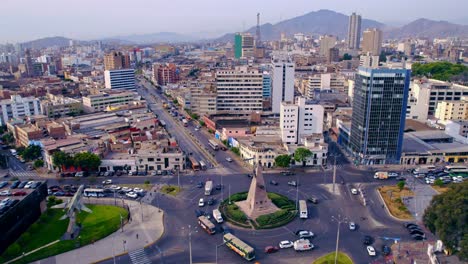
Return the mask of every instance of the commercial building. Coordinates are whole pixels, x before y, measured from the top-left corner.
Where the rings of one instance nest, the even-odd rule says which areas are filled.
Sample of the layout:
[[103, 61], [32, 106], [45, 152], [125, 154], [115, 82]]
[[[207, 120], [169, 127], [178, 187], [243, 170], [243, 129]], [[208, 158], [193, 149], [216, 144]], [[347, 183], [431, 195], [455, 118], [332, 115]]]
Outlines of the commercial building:
[[369, 53], [366, 54], [368, 55], [361, 55], [360, 57], [360, 61], [359, 66], [365, 67], [368, 68], [378, 68], [379, 66], [379, 56], [377, 55], [372, 55]]
[[135, 90], [135, 71], [132, 69], [123, 69], [119, 70], [106, 70], [104, 73], [105, 83], [105, 87], [108, 89], [132, 90]]
[[257, 164], [261, 164], [264, 168], [269, 168], [275, 165], [275, 158], [279, 155], [284, 154], [288, 154], [284, 149], [280, 138], [275, 136], [252, 136], [245, 139], [238, 139], [238, 144], [241, 158], [251, 165]]
[[362, 49], [362, 53], [366, 54], [369, 53], [372, 55], [380, 56], [381, 51], [383, 37], [383, 34], [381, 30], [376, 28], [372, 28], [374, 29], [368, 29], [363, 32]]
[[307, 102], [304, 97], [297, 97], [297, 102], [281, 102], [280, 119], [280, 126], [282, 142], [288, 145], [291, 144], [299, 144], [301, 138], [314, 134], [320, 134], [323, 132], [324, 108], [322, 105], [312, 104], [311, 102]]
[[330, 48], [328, 53], [327, 54], [327, 61], [328, 63], [339, 62], [340, 58], [339, 53], [339, 49], [335, 47], [331, 48]]
[[268, 71], [264, 71], [263, 74], [263, 98], [266, 99], [267, 99], [271, 98], [271, 94], [272, 84], [271, 75]]
[[160, 141], [152, 140], [150, 141], [141, 142], [140, 146], [134, 154], [131, 154], [131, 157], [135, 159], [138, 172], [139, 171], [151, 172], [154, 171], [167, 172], [172, 171], [181, 170], [185, 169], [185, 156], [182, 150], [177, 147], [170, 147], [170, 141], [166, 140], [167, 144]]
[[292, 102], [294, 99], [294, 77], [295, 67], [294, 62], [292, 62], [290, 58], [284, 59], [278, 59], [274, 58], [271, 65], [272, 73], [271, 71], [272, 83], [271, 81], [272, 89], [271, 95], [272, 109], [273, 114], [279, 114], [280, 112], [281, 102], [287, 101]]
[[41, 101], [40, 105], [42, 114], [43, 114], [51, 118], [55, 118], [67, 116], [72, 116], [80, 114], [83, 110], [83, 106], [81, 101], [71, 98], [66, 97], [59, 95], [47, 94], [47, 99]]
[[411, 92], [408, 103], [407, 116], [408, 119], [414, 119], [422, 121], [426, 121], [435, 116], [437, 107], [440, 101], [449, 101], [454, 103], [461, 101], [463, 96], [468, 96], [468, 86], [461, 85], [432, 79], [415, 79], [412, 83]]
[[179, 71], [176, 66], [175, 64], [170, 63], [162, 64], [158, 63], [154, 63], [153, 66], [153, 73], [152, 77], [153, 81], [159, 85], [164, 85], [176, 83], [179, 81]]
[[114, 51], [104, 56], [104, 62], [105, 70], [112, 70], [127, 69], [131, 67], [130, 62], [130, 58], [128, 54], [123, 54], [120, 52], [116, 52]]
[[40, 101], [38, 98], [30, 97], [22, 97], [19, 95], [12, 95], [10, 99], [0, 100], [0, 125], [5, 125], [11, 119], [17, 119], [33, 115], [40, 115]]
[[15, 126], [15, 133], [14, 134], [16, 142], [17, 145], [25, 147], [29, 146], [30, 142], [34, 140], [36, 141], [42, 138], [44, 138], [44, 133], [42, 130], [35, 126], [31, 124], [27, 124], [23, 125], [19, 125]]
[[312, 152], [312, 156], [308, 157], [303, 164], [299, 162], [294, 163], [297, 166], [303, 166], [301, 165], [310, 166], [326, 166], [327, 162], [328, 145], [325, 141], [322, 133], [312, 134], [305, 136], [301, 137], [301, 145], [286, 145], [286, 149], [290, 155], [294, 155], [295, 151], [299, 148], [304, 148], [308, 149]]
[[85, 112], [89, 113], [103, 111], [113, 107], [124, 105], [128, 105], [135, 101], [135, 100], [139, 100], [135, 93], [131, 92], [113, 92], [111, 93], [103, 93], [92, 95], [90, 95], [83, 97], [83, 108]]
[[403, 134], [405, 123], [405, 113], [409, 89], [410, 74], [410, 70], [402, 69], [390, 69], [382, 68], [376, 69], [359, 67], [356, 77], [353, 97], [352, 120], [350, 135], [350, 147], [355, 156], [356, 163], [365, 164], [384, 164], [399, 163], [402, 150], [403, 138]]
[[243, 58], [249, 58], [254, 57], [255, 53], [254, 38], [250, 33], [236, 33], [235, 37], [234, 38], [234, 55], [236, 59]]
[[349, 17], [348, 32], [347, 41], [347, 45], [349, 49], [359, 49], [360, 44], [361, 26], [361, 16], [356, 14], [357, 13], [351, 13], [353, 14]]
[[216, 72], [217, 102], [217, 113], [249, 114], [253, 112], [262, 111], [263, 91], [263, 74], [258, 69], [245, 66], [241, 66], [234, 69], [218, 70]]
[[446, 134], [451, 136], [452, 137], [457, 141], [466, 144], [468, 144], [468, 120], [450, 120], [446, 122], [445, 127], [445, 132]]

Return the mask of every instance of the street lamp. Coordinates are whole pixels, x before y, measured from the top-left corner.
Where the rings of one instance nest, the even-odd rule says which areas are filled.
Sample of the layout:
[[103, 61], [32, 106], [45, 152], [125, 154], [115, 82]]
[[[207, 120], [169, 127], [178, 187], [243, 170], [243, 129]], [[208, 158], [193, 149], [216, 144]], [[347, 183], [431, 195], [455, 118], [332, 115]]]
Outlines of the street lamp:
[[189, 233], [189, 252], [190, 264], [192, 264], [192, 254], [191, 239], [191, 225], [188, 226], [189, 231], [188, 229]]
[[338, 156], [339, 158], [340, 154], [330, 154], [330, 157], [334, 157], [333, 174], [333, 193], [335, 193], [335, 189], [336, 177], [336, 160]]
[[224, 245], [226, 242], [224, 242], [218, 245], [216, 245], [216, 262], [214, 263], [218, 264], [218, 248]]
[[334, 263], [336, 264], [337, 262], [338, 251], [339, 243], [340, 227], [341, 223], [347, 223], [347, 218], [345, 217], [341, 217], [339, 214], [337, 218], [333, 216], [332, 217], [332, 221], [334, 221], [338, 223], [338, 228], [336, 242], [335, 256], [335, 260]]

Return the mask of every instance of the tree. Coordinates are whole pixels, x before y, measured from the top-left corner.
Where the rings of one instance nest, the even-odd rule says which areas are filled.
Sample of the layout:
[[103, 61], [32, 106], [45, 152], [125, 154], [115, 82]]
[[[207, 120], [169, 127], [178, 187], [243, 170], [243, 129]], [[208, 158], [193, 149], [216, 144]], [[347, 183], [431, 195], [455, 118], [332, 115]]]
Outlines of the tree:
[[240, 156], [240, 152], [239, 148], [235, 147], [232, 147], [231, 150], [233, 152], [237, 155]]
[[402, 191], [405, 186], [405, 181], [399, 181], [397, 184], [398, 189], [399, 187], [400, 193]]
[[352, 56], [350, 54], [346, 53], [343, 55], [343, 60], [351, 60], [352, 58]]
[[54, 166], [58, 167], [60, 171], [62, 171], [62, 167], [71, 167], [69, 166], [73, 165], [73, 158], [67, 153], [60, 151], [56, 151], [58, 152], [54, 152], [52, 156], [52, 162]]
[[434, 183], [435, 186], [442, 187], [444, 183], [442, 179], [439, 178], [435, 180]]
[[284, 154], [282, 155], [280, 155], [275, 158], [275, 164], [280, 167], [287, 168], [285, 167], [289, 167], [291, 160], [291, 159], [290, 155]]
[[294, 154], [294, 160], [297, 162], [302, 162], [302, 165], [305, 166], [306, 161], [308, 157], [312, 156], [313, 153], [308, 149], [304, 148], [297, 148]]
[[89, 171], [96, 171], [101, 163], [101, 160], [98, 155], [88, 152], [82, 152], [75, 154], [75, 155], [73, 159], [74, 163], [73, 163], [75, 167], [79, 167], [84, 170]]
[[23, 150], [25, 151], [22, 151], [21, 155], [24, 159], [28, 161], [37, 159], [42, 156], [42, 150], [40, 146], [36, 145], [30, 145]]
[[10, 144], [14, 142], [14, 138], [12, 134], [13, 133], [7, 133], [2, 136], [2, 141], [6, 144]]
[[36, 159], [38, 160], [35, 160], [33, 165], [35, 169], [36, 168], [39, 168], [44, 166], [44, 161], [40, 159]]
[[205, 126], [205, 122], [203, 121], [199, 121], [199, 125], [201, 126]]
[[443, 242], [449, 251], [453, 252], [459, 247], [458, 257], [463, 261], [468, 261], [468, 229], [467, 220], [468, 204], [467, 200], [468, 194], [468, 180], [461, 183], [449, 185], [449, 190], [441, 195], [434, 196], [429, 206], [426, 210], [423, 217], [423, 221], [425, 225], [431, 232], [436, 234]]

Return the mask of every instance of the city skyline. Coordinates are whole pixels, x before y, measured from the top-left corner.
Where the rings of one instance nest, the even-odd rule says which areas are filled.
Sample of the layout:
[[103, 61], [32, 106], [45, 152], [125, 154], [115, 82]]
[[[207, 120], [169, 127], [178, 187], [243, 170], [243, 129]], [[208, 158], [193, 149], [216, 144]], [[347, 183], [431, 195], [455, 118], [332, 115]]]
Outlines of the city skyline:
[[[405, 2], [401, 0], [394, 1], [392, 5], [382, 9], [382, 4], [377, 1], [349, 1], [343, 4], [338, 0], [329, 1], [325, 3], [313, 3], [303, 0], [297, 0], [294, 5], [278, 2], [268, 2], [262, 1], [256, 2], [238, 1], [234, 3], [219, 3], [212, 0], [206, 0], [201, 3], [176, 3], [170, 6], [164, 6], [164, 12], [159, 12], [161, 3], [142, 0], [133, 1], [130, 7], [126, 1], [113, 1], [111, 7], [105, 2], [94, 2], [86, 0], [64, 6], [57, 0], [49, 0], [40, 2], [30, 1], [23, 1], [19, 2], [7, 0], [2, 5], [7, 11], [0, 19], [0, 43], [10, 43], [27, 41], [39, 38], [55, 36], [62, 36], [74, 39], [87, 40], [106, 38], [135, 34], [148, 34], [160, 32], [173, 32], [206, 38], [218, 37], [226, 33], [246, 30], [256, 24], [256, 13], [261, 12], [261, 24], [268, 23], [272, 24], [322, 9], [327, 9], [348, 15], [355, 11], [365, 19], [372, 19], [390, 25], [406, 23], [419, 18], [426, 18], [436, 20], [445, 20], [453, 23], [468, 24], [468, 20], [462, 12], [468, 8], [468, 3], [461, 3], [455, 0], [450, 0], [436, 10], [425, 1], [419, 1]], [[43, 26], [33, 27], [25, 21], [42, 21]], [[192, 21], [188, 25], [185, 21]], [[126, 16], [125, 20], [119, 19]], [[393, 16], [397, 13], [398, 17]]]

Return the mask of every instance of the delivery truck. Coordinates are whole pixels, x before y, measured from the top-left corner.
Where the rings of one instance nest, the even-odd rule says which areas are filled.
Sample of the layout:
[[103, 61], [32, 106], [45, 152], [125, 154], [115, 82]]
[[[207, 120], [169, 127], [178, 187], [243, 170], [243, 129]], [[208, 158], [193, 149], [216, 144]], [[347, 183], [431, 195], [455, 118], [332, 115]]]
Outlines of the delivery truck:
[[205, 195], [207, 196], [211, 195], [211, 194], [213, 187], [213, 182], [211, 181], [207, 181], [205, 184]]
[[218, 209], [214, 209], [213, 212], [213, 217], [216, 221], [218, 223], [222, 223], [223, 221], [223, 219], [221, 213]]

